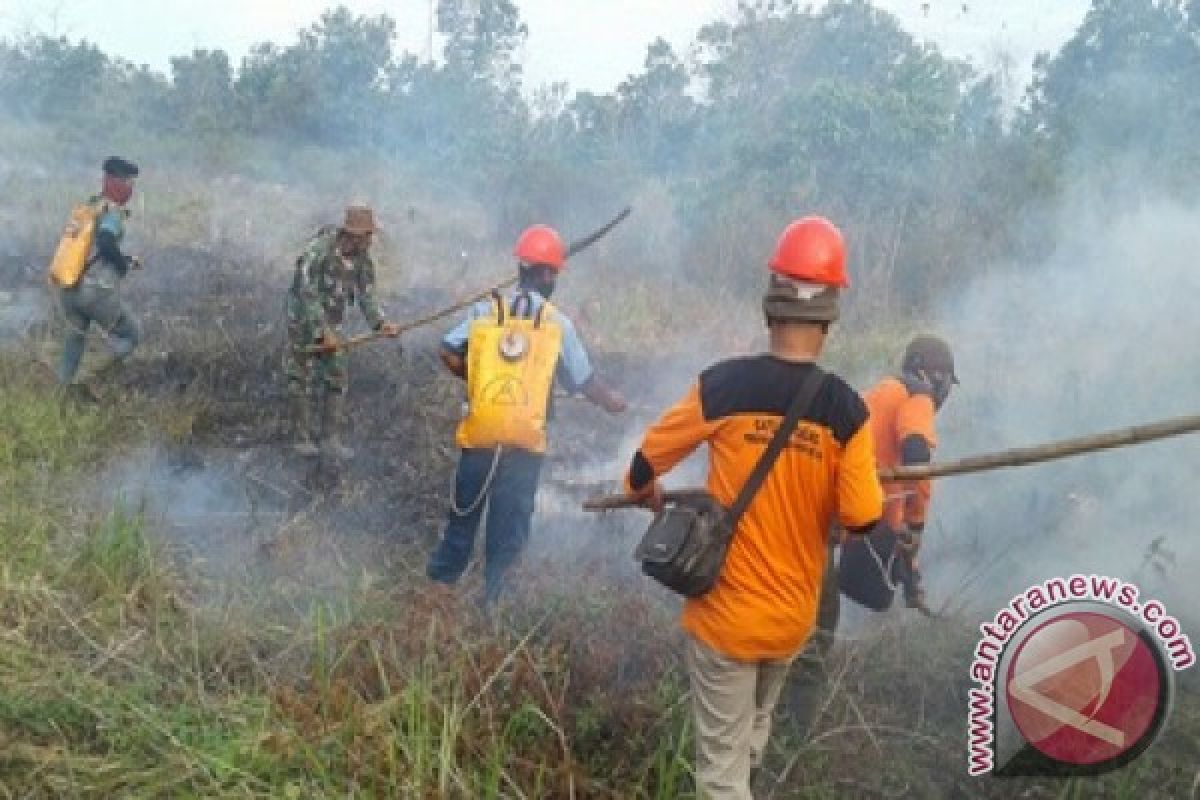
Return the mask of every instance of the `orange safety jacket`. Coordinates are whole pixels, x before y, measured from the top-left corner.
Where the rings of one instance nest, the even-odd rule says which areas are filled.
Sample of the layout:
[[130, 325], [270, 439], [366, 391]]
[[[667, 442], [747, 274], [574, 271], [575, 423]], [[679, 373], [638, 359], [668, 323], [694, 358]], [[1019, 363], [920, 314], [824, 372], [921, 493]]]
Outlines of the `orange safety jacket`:
[[[911, 436], [920, 436], [932, 451], [937, 445], [934, 421], [935, 409], [932, 399], [924, 393], [911, 393], [901, 380], [891, 377], [883, 379], [863, 395], [870, 413], [870, 424], [875, 447], [875, 457], [879, 468], [888, 469], [903, 465], [902, 450], [904, 441]], [[884, 484], [886, 499], [883, 519], [892, 530], [900, 531], [907, 527], [919, 529], [924, 526], [932, 489], [931, 480], [888, 482]]]
[[[882, 513], [882, 490], [878, 481], [867, 408], [859, 394], [834, 374], [829, 376], [739, 523], [715, 587], [704, 596], [687, 600], [680, 623], [687, 632], [728, 657], [745, 661], [789, 659], [799, 651], [814, 628], [831, 520], [851, 529], [870, 527]], [[702, 443], [709, 444], [707, 489], [719, 502], [730, 507], [767, 446], [812, 366], [766, 355], [725, 361], [705, 371], [680, 402], [667, 411], [647, 432], [626, 476], [627, 489], [638, 490], [673, 467]]]

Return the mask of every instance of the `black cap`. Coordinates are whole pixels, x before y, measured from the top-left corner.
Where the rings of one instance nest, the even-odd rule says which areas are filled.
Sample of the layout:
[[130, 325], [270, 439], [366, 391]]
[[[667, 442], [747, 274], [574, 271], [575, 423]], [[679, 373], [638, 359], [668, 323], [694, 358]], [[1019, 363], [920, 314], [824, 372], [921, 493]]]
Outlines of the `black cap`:
[[115, 156], [111, 156], [104, 161], [102, 167], [104, 174], [120, 178], [131, 178], [135, 177], [140, 173], [137, 165], [125, 159]]

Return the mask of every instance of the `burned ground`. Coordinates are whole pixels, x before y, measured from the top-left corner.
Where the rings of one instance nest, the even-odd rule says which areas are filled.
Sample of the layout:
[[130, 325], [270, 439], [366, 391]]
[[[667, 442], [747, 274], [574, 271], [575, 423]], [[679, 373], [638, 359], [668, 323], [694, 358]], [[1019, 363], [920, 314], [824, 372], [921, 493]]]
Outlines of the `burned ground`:
[[[127, 653], [160, 676], [155, 702], [191, 697], [181, 675], [202, 686], [205, 712], [221, 716], [238, 697], [266, 697], [267, 720], [257, 745], [273, 766], [235, 756], [236, 771], [222, 773], [194, 742], [176, 753], [183, 772], [165, 793], [212, 792], [313, 796], [333, 786], [360, 796], [466, 797], [495, 790], [496, 796], [689, 797], [687, 712], [672, 599], [638, 575], [630, 555], [641, 519], [635, 514], [588, 517], [576, 511], [582, 496], [612, 486], [628, 453], [630, 424], [570, 398], [557, 399], [550, 457], [535, 534], [513, 598], [497, 619], [484, 619], [472, 608], [477, 576], [454, 598], [431, 591], [420, 573], [444, 520], [455, 460], [453, 433], [462, 391], [435, 361], [438, 328], [358, 350], [352, 357], [351, 410], [357, 458], [343, 465], [305, 463], [290, 453], [280, 375], [282, 289], [246, 264], [199, 249], [174, 248], [146, 255], [161, 271], [131, 278], [126, 297], [143, 322], [144, 344], [120, 377], [99, 387], [103, 404], [146, 412], [124, 443], [98, 461], [74, 502], [92, 537], [105, 535], [96, 510], [115, 507], [140, 518], [167, 561], [163, 588], [198, 632], [194, 666], [179, 668], [170, 644], [157, 654], [135, 642], [157, 617], [144, 578], [122, 598]], [[803, 699], [792, 686], [781, 709], [774, 750], [760, 779], [763, 797], [1181, 797], [1193, 790], [1200, 745], [1195, 689], [1185, 684], [1172, 730], [1152, 757], [1109, 779], [1073, 783], [974, 781], [965, 778], [966, 667], [976, 637], [970, 617], [918, 620], [898, 612], [861, 629], [834, 648], [811, 744], [800, 748], [792, 715]], [[101, 796], [116, 744], [102, 732], [70, 733], [65, 751], [13, 709], [0, 713], [0, 740], [23, 745], [0, 763], [0, 778], [30, 796], [52, 796], [66, 774], [85, 774], [84, 796]], [[678, 387], [662, 387], [663, 362], [600, 351], [596, 359], [648, 419]], [[36, 309], [13, 323], [5, 349], [32, 373], [31, 384], [53, 402], [43, 363], [54, 355], [59, 323]], [[406, 320], [455, 300], [459, 286], [386, 291], [390, 316]], [[36, 272], [13, 268], [0, 283], [0, 291], [46, 304]], [[95, 674], [118, 683], [126, 667], [120, 657], [102, 655]], [[32, 698], [59, 696], [32, 678], [21, 686]], [[119, 712], [94, 707], [88, 712], [102, 725]], [[88, 631], [89, 594], [74, 608]], [[45, 776], [17, 783], [17, 774]]]

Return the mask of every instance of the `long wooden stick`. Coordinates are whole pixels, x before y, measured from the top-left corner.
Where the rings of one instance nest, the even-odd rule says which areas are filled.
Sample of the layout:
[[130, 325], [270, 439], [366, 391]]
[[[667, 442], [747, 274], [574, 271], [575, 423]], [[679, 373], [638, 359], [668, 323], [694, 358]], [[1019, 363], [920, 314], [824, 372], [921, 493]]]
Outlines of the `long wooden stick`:
[[1011, 449], [969, 457], [946, 463], [904, 467], [879, 471], [881, 480], [917, 480], [951, 476], [1040, 463], [1067, 457], [1148, 442], [1164, 438], [1200, 431], [1200, 415], [1190, 415], [1148, 424], [1056, 441], [1040, 445]]
[[[397, 335], [428, 325], [467, 308], [499, 291], [514, 285], [518, 281], [516, 276], [453, 305], [416, 320], [401, 325]], [[585, 237], [569, 244], [565, 257], [570, 258], [591, 246], [609, 233], [630, 215], [632, 208], [627, 205], [611, 220], [602, 227]], [[384, 337], [383, 333], [377, 331], [358, 335], [339, 343], [333, 350], [349, 350]], [[331, 353], [331, 349], [321, 345], [314, 345], [305, 349], [310, 354]]]
[[[931, 479], [1040, 463], [1072, 456], [1149, 442], [1156, 440], [1200, 431], [1200, 415], [1190, 415], [1153, 423], [1051, 442], [1035, 446], [1009, 449], [944, 463], [879, 470], [879, 478], [886, 481]], [[585, 511], [601, 511], [635, 507], [639, 505], [625, 495], [605, 495], [587, 499], [582, 506]], [[665, 492], [668, 502], [685, 502], [706, 491], [700, 487]]]
[[[494, 292], [508, 288], [516, 283], [517, 277], [512, 278], [428, 315], [403, 324], [399, 328], [399, 335], [435, 322], [461, 311], [488, 297]], [[352, 337], [340, 343], [336, 349], [349, 350], [384, 337], [383, 332], [374, 331]], [[306, 349], [311, 354], [317, 354], [329, 352], [323, 345], [314, 345]]]
[[[639, 507], [640, 503], [623, 494], [615, 494], [611, 495], [600, 495], [589, 498], [584, 501], [582, 507], [584, 511], [605, 511]], [[709, 495], [706, 489], [697, 487], [666, 491], [662, 494], [666, 503], [686, 503], [701, 500]]]

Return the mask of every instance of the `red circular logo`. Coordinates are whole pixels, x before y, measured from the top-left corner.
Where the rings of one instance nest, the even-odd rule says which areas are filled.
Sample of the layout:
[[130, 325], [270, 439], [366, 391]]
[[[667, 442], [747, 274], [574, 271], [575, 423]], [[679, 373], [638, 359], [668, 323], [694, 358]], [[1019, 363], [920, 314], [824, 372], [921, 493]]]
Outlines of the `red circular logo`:
[[1103, 614], [1083, 611], [1063, 614], [1035, 629], [1020, 645], [1008, 668], [1005, 685], [1011, 717], [1023, 737], [1041, 753], [1059, 762], [1074, 765], [1093, 765], [1116, 759], [1139, 745], [1157, 721], [1164, 695], [1159, 663], [1152, 646], [1124, 622]]

